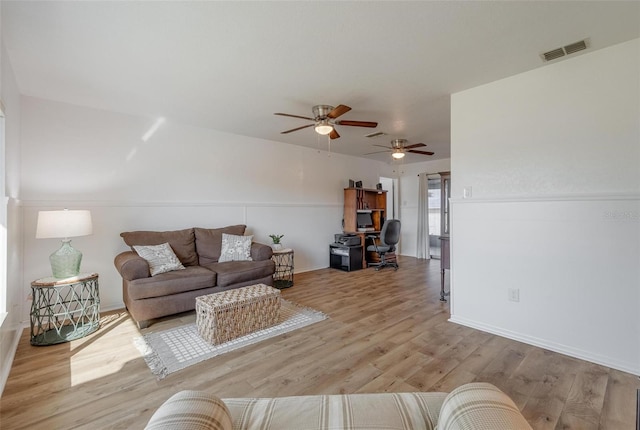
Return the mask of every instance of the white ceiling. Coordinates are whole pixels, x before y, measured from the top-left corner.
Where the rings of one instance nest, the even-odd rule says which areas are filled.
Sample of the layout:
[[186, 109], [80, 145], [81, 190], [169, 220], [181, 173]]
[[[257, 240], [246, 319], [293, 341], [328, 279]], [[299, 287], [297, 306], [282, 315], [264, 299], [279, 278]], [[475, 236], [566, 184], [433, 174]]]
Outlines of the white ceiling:
[[[435, 156], [407, 155], [405, 163], [450, 157], [450, 94], [545, 65], [538, 54], [588, 37], [590, 41], [590, 51], [640, 37], [640, 2], [587, 1], [469, 2], [445, 1], [400, 2], [338, 1], [278, 2], [153, 2], [149, 1], [125, 2], [2, 1], [1, 5], [3, 39], [22, 93], [26, 95], [131, 114], [158, 117], [232, 133], [317, 148], [327, 149], [327, 137], [320, 137], [310, 128], [282, 136], [279, 132], [306, 124], [305, 120], [272, 115], [276, 111], [310, 117], [313, 104], [347, 105], [354, 109], [339, 119], [377, 121], [379, 128], [337, 127], [342, 138], [332, 141], [331, 151], [360, 156], [378, 149], [373, 144], [387, 145], [394, 138], [405, 138], [411, 143], [425, 142]], [[373, 140], [363, 135], [380, 130], [388, 135]], [[392, 158], [384, 152], [367, 158], [388, 161]]]

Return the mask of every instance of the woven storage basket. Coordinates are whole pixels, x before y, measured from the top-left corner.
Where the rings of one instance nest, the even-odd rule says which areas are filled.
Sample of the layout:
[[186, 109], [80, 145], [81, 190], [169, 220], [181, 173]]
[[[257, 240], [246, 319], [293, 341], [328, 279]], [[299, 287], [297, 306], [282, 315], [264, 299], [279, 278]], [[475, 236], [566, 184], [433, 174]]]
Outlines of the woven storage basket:
[[215, 345], [220, 344], [255, 331], [270, 327], [278, 322], [280, 307], [280, 291], [264, 284], [259, 284], [198, 297], [196, 299], [196, 323], [199, 335], [208, 342]]

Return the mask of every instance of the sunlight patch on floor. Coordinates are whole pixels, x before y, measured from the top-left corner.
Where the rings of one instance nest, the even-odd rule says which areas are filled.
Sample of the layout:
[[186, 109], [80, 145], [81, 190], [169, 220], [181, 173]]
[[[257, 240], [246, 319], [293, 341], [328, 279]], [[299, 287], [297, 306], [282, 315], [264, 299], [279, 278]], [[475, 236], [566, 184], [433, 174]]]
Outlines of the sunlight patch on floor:
[[[70, 379], [71, 386], [75, 386], [112, 375], [119, 372], [131, 362], [142, 358], [133, 345], [133, 337], [138, 334], [134, 324], [128, 317], [126, 312], [107, 315], [102, 317], [99, 330], [87, 337], [70, 342], [71, 357], [69, 361]], [[109, 345], [118, 345], [117, 347], [104, 350], [105, 343]], [[132, 342], [123, 342], [118, 340], [125, 337], [130, 338]]]

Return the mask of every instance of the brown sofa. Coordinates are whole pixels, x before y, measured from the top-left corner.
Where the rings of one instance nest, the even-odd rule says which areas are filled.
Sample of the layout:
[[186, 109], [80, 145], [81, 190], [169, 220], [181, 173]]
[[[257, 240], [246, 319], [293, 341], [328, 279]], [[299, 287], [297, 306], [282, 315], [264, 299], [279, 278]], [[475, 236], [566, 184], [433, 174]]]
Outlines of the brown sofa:
[[246, 225], [235, 225], [216, 229], [194, 228], [167, 232], [137, 231], [120, 233], [126, 244], [132, 247], [136, 245], [157, 245], [168, 243], [184, 267], [184, 270], [178, 270], [151, 276], [148, 263], [134, 251], [123, 252], [116, 256], [114, 263], [123, 280], [123, 300], [129, 312], [140, 328], [146, 328], [152, 319], [188, 311], [195, 309], [195, 297], [259, 283], [273, 285], [274, 262], [271, 260], [272, 250], [270, 246], [253, 242], [251, 246], [251, 261], [234, 261], [218, 262], [221, 252], [222, 234], [244, 235]]

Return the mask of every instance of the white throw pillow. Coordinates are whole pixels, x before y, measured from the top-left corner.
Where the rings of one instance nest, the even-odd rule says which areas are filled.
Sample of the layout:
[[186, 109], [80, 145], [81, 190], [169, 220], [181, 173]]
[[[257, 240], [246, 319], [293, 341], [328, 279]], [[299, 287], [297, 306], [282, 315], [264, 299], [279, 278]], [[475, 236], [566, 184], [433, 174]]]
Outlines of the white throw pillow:
[[253, 235], [247, 236], [239, 236], [222, 233], [222, 239], [221, 254], [218, 262], [233, 261], [252, 261], [251, 254], [251, 247]]
[[185, 269], [185, 268], [177, 257], [168, 243], [163, 243], [163, 244], [151, 246], [133, 246], [134, 249], [140, 257], [144, 258], [149, 264], [151, 276], [171, 271]]

